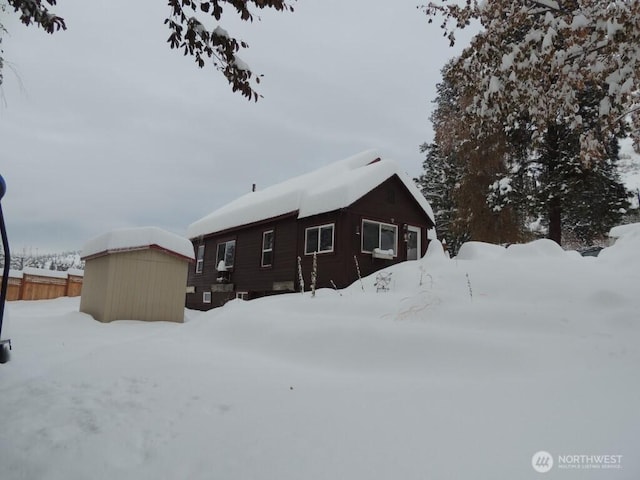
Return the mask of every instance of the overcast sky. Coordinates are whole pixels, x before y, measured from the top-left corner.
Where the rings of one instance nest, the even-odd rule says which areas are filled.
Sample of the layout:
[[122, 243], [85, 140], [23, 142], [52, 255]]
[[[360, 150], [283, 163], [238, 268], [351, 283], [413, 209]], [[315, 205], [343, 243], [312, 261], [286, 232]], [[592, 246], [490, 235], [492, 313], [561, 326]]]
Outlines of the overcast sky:
[[164, 0], [60, 0], [55, 11], [67, 21], [68, 30], [50, 36], [39, 29], [22, 26], [15, 15], [6, 11], [3, 20], [9, 32], [2, 41], [6, 63], [0, 110], [0, 171], [9, 186], [2, 203], [13, 252], [28, 250], [43, 252], [81, 249], [86, 240], [113, 229], [138, 226], [157, 226], [182, 235], [189, 224], [250, 190], [254, 182], [260, 189], [370, 148], [378, 148], [382, 154], [394, 159], [412, 176], [420, 174], [422, 159], [418, 146], [433, 137], [429, 118], [441, 67], [462, 48], [450, 49], [441, 31], [416, 8], [420, 0], [299, 0], [293, 13], [261, 12], [262, 21], [244, 25], [229, 10], [220, 25], [251, 44], [241, 58], [265, 77], [258, 88], [264, 97], [256, 104], [231, 91], [225, 79], [211, 67], [198, 69], [192, 59], [168, 48], [168, 30], [162, 23], [169, 10]]

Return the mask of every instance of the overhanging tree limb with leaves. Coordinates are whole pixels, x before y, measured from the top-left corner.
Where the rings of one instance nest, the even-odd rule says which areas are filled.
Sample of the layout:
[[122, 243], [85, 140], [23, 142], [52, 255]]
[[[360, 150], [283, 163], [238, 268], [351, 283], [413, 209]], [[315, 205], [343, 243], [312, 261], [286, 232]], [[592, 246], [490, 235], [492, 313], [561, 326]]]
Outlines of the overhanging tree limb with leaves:
[[[633, 0], [602, 1], [598, 0], [558, 0], [497, 0], [482, 2], [467, 0], [466, 6], [458, 6], [456, 2], [432, 2], [423, 8], [430, 20], [438, 16], [445, 18], [441, 26], [451, 42], [455, 42], [455, 30], [467, 26], [474, 20], [479, 21], [483, 29], [463, 53], [453, 68], [461, 83], [468, 84], [471, 101], [465, 112], [464, 119], [476, 134], [481, 135], [491, 128], [514, 125], [525, 108], [535, 127], [534, 138], [542, 134], [550, 123], [560, 122], [579, 134], [582, 160], [586, 163], [604, 158], [603, 134], [616, 136], [629, 127], [636, 140], [640, 139], [640, 21], [640, 2]], [[599, 106], [599, 119], [597, 125], [585, 125], [577, 107], [577, 99], [586, 86], [597, 86], [605, 91]]]
[[[197, 65], [202, 68], [208, 60], [224, 75], [234, 91], [249, 99], [256, 100], [261, 96], [255, 89], [252, 82], [259, 83], [261, 76], [252, 72], [249, 66], [240, 59], [238, 52], [249, 47], [247, 43], [232, 36], [218, 24], [209, 30], [198, 16], [203, 15], [214, 19], [219, 23], [226, 8], [231, 8], [245, 21], [253, 22], [257, 17], [253, 10], [269, 8], [278, 11], [294, 11], [290, 1], [284, 0], [168, 0], [170, 14], [164, 21], [171, 33], [167, 41], [172, 49], [181, 49], [184, 54], [193, 56]], [[50, 12], [48, 7], [57, 5], [57, 0], [7, 0], [9, 5], [20, 16], [20, 20], [26, 25], [37, 25], [49, 33], [68, 29], [64, 19]], [[0, 50], [0, 86], [2, 83], [2, 54]], [[0, 23], [0, 34], [4, 29]]]

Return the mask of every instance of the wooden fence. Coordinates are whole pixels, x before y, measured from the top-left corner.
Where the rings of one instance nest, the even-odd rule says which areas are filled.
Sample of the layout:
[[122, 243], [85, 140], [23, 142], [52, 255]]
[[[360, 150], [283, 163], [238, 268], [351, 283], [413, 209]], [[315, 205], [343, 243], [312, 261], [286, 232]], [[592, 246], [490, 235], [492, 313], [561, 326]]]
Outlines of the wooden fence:
[[7, 300], [11, 301], [16, 300], [36, 300], [51, 299], [66, 296], [80, 296], [82, 287], [83, 275], [83, 271], [79, 270], [70, 270], [66, 272], [54, 271], [44, 269], [26, 268], [22, 271], [10, 271], [9, 279], [7, 289]]

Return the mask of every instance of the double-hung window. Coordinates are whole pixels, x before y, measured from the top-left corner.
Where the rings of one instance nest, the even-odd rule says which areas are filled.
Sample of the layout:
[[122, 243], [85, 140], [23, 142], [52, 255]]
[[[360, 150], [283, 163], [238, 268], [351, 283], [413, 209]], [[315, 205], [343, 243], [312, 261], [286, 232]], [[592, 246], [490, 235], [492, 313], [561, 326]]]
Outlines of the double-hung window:
[[388, 224], [367, 220], [363, 220], [362, 225], [362, 252], [370, 253], [377, 249], [384, 251], [393, 251], [393, 255], [396, 256], [397, 252], [398, 227], [396, 225]]
[[203, 245], [199, 245], [197, 249], [196, 263], [195, 272], [198, 273], [202, 273], [203, 271], [204, 259], [205, 246]]
[[224, 271], [228, 270], [232, 268], [234, 264], [235, 250], [235, 240], [230, 240], [230, 241], [219, 243], [217, 247], [216, 265], [217, 271]]
[[274, 230], [271, 230], [263, 232], [262, 244], [261, 267], [268, 267], [272, 265], [273, 260]]
[[307, 228], [305, 231], [305, 254], [322, 253], [334, 252], [334, 224], [328, 224]]

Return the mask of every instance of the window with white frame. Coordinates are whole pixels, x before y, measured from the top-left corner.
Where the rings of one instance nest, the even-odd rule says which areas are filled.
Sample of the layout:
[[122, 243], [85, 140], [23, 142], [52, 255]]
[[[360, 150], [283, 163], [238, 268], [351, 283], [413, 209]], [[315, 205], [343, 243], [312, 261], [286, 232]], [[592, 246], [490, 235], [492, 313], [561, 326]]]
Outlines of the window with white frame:
[[274, 230], [271, 230], [263, 232], [262, 246], [261, 267], [268, 267], [272, 265], [273, 260]]
[[232, 268], [234, 264], [235, 252], [235, 248], [236, 240], [231, 240], [225, 242], [219, 243], [217, 247], [216, 264], [216, 269], [220, 271], [221, 263], [223, 261], [224, 268], [223, 272]]
[[198, 273], [202, 273], [203, 271], [204, 259], [205, 246], [203, 245], [199, 245], [197, 249], [196, 263], [195, 272]]
[[362, 252], [370, 253], [377, 249], [384, 251], [393, 251], [393, 255], [396, 256], [397, 252], [398, 227], [395, 225], [367, 220], [362, 220]]
[[327, 224], [319, 226], [307, 228], [305, 231], [305, 254], [322, 253], [334, 252], [334, 224]]
[[248, 292], [236, 292], [236, 299], [244, 300], [244, 301], [248, 300], [248, 296], [249, 296]]
[[211, 302], [211, 291], [204, 291], [203, 294], [203, 303], [208, 304], [212, 303]]

